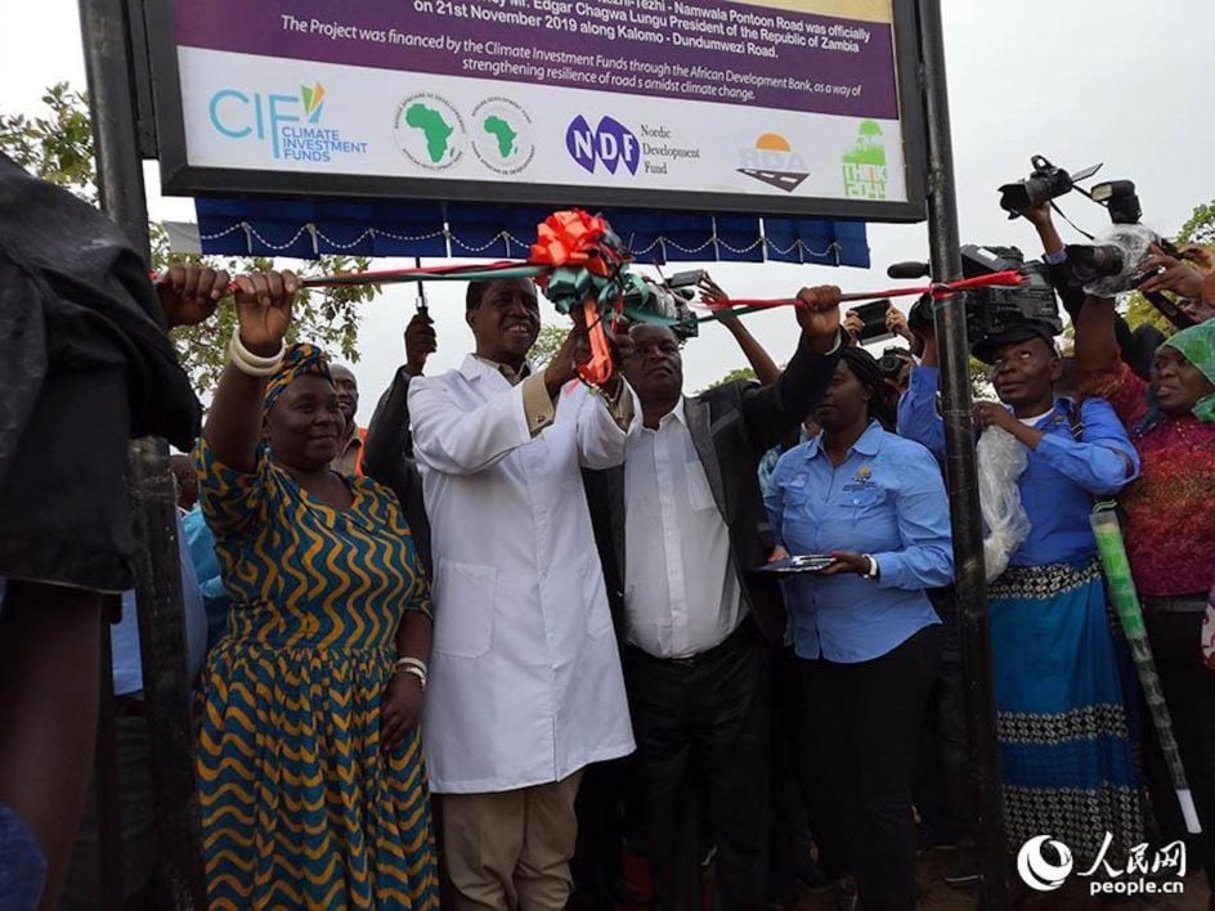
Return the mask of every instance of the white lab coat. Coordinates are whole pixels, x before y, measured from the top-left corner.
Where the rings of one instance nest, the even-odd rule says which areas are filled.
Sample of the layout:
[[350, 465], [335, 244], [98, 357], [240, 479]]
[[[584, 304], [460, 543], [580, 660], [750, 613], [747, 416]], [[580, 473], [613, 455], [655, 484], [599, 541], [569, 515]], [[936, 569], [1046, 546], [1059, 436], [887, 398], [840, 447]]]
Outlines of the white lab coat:
[[434, 635], [422, 726], [431, 790], [437, 793], [493, 793], [561, 780], [589, 763], [627, 755], [634, 747], [618, 652], [579, 467], [606, 468], [623, 463], [627, 438], [604, 405], [579, 384], [568, 385], [560, 395], [554, 423], [533, 440], [525, 419], [522, 384], [513, 387], [495, 368], [469, 355], [460, 367], [439, 377], [414, 379], [408, 393], [414, 450], [421, 471], [426, 505], [432, 526]]

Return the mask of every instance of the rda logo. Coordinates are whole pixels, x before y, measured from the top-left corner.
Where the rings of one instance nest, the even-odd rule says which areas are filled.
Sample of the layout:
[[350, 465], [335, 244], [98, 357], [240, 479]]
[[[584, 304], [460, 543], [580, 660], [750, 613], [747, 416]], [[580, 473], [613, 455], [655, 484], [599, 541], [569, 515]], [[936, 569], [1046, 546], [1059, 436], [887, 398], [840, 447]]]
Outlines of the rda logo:
[[[1022, 881], [1032, 889], [1042, 892], [1051, 892], [1060, 888], [1072, 871], [1074, 862], [1071, 850], [1063, 843], [1045, 834], [1031, 838], [1023, 844], [1017, 855], [1017, 868]], [[1053, 863], [1044, 856], [1043, 849], [1046, 845], [1050, 847], [1057, 856], [1059, 863]]]
[[637, 137], [631, 130], [610, 116], [603, 116], [593, 131], [584, 117], [580, 114], [569, 125], [566, 136], [567, 151], [574, 161], [590, 173], [594, 173], [598, 162], [610, 173], [615, 174], [619, 166], [623, 165], [630, 174], [636, 174], [641, 160], [641, 147]]
[[776, 133], [764, 133], [757, 138], [753, 148], [741, 149], [739, 173], [791, 194], [810, 175], [806, 161], [792, 146], [784, 136]]

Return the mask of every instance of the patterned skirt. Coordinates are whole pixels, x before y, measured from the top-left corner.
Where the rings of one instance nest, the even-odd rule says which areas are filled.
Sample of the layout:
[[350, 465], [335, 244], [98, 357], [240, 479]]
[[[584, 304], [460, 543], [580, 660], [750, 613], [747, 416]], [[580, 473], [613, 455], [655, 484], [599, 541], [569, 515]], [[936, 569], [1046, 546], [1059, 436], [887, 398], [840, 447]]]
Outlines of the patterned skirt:
[[1027, 839], [1046, 834], [1070, 846], [1078, 861], [1094, 859], [1108, 831], [1113, 837], [1111, 857], [1124, 857], [1127, 849], [1143, 841], [1139, 794], [1122, 668], [1107, 610], [1104, 583], [1096, 559], [1081, 565], [1061, 564], [1009, 569], [990, 587], [989, 594], [998, 732], [1010, 849], [1015, 853]]
[[209, 909], [393, 909], [399, 911], [434, 911], [440, 906], [430, 809], [420, 736], [415, 728], [391, 754], [380, 749], [378, 711], [393, 657], [387, 650], [277, 647], [248, 640], [225, 638], [209, 654], [201, 701], [198, 773]]

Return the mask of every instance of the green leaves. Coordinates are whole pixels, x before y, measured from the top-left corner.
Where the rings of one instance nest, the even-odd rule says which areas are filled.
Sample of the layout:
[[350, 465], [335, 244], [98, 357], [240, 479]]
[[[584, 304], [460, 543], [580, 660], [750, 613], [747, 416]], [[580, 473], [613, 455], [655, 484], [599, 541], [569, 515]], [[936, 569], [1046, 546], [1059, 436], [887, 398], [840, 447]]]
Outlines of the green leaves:
[[[0, 149], [33, 174], [64, 187], [92, 205], [98, 204], [92, 130], [87, 95], [73, 90], [64, 82], [48, 88], [42, 99], [46, 112], [36, 117], [0, 112]], [[324, 348], [333, 358], [355, 363], [359, 358], [357, 344], [360, 305], [372, 301], [382, 292], [378, 285], [346, 285], [334, 288], [305, 291], [297, 301], [289, 341], [308, 340]], [[205, 398], [213, 390], [227, 360], [226, 348], [235, 324], [235, 312], [230, 300], [225, 300], [213, 319], [200, 326], [174, 330], [170, 337], [198, 392]], [[367, 258], [332, 256], [291, 264], [260, 257], [238, 257], [222, 258], [170, 253], [167, 232], [154, 220], [150, 226], [153, 269], [163, 271], [175, 263], [195, 263], [226, 270], [231, 274], [293, 267], [302, 277], [366, 270], [371, 264]]]

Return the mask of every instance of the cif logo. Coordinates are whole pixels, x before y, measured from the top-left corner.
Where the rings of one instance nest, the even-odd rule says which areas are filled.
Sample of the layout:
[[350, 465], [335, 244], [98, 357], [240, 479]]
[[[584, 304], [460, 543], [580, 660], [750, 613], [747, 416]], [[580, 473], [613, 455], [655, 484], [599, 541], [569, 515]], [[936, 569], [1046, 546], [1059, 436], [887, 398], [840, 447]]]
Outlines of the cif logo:
[[593, 174], [598, 162], [613, 175], [622, 164], [632, 174], [636, 174], [641, 160], [641, 146], [635, 134], [628, 128], [610, 116], [603, 116], [593, 131], [583, 115], [578, 115], [569, 125], [566, 136], [567, 151], [577, 164]]
[[325, 88], [318, 81], [311, 86], [300, 86], [299, 94], [276, 94], [248, 93], [229, 88], [219, 90], [210, 98], [209, 117], [214, 130], [231, 139], [243, 139], [253, 136], [259, 141], [270, 139], [275, 159], [282, 157], [281, 136], [285, 125], [301, 123], [314, 125], [319, 123], [324, 105]]
[[[1063, 885], [1072, 870], [1074, 861], [1071, 850], [1063, 843], [1046, 835], [1040, 835], [1032, 838], [1023, 844], [1017, 855], [1017, 868], [1022, 881], [1032, 889], [1042, 892], [1055, 891]], [[1052, 848], [1058, 858], [1058, 863], [1053, 863], [1044, 856], [1043, 849], [1046, 845]]]

